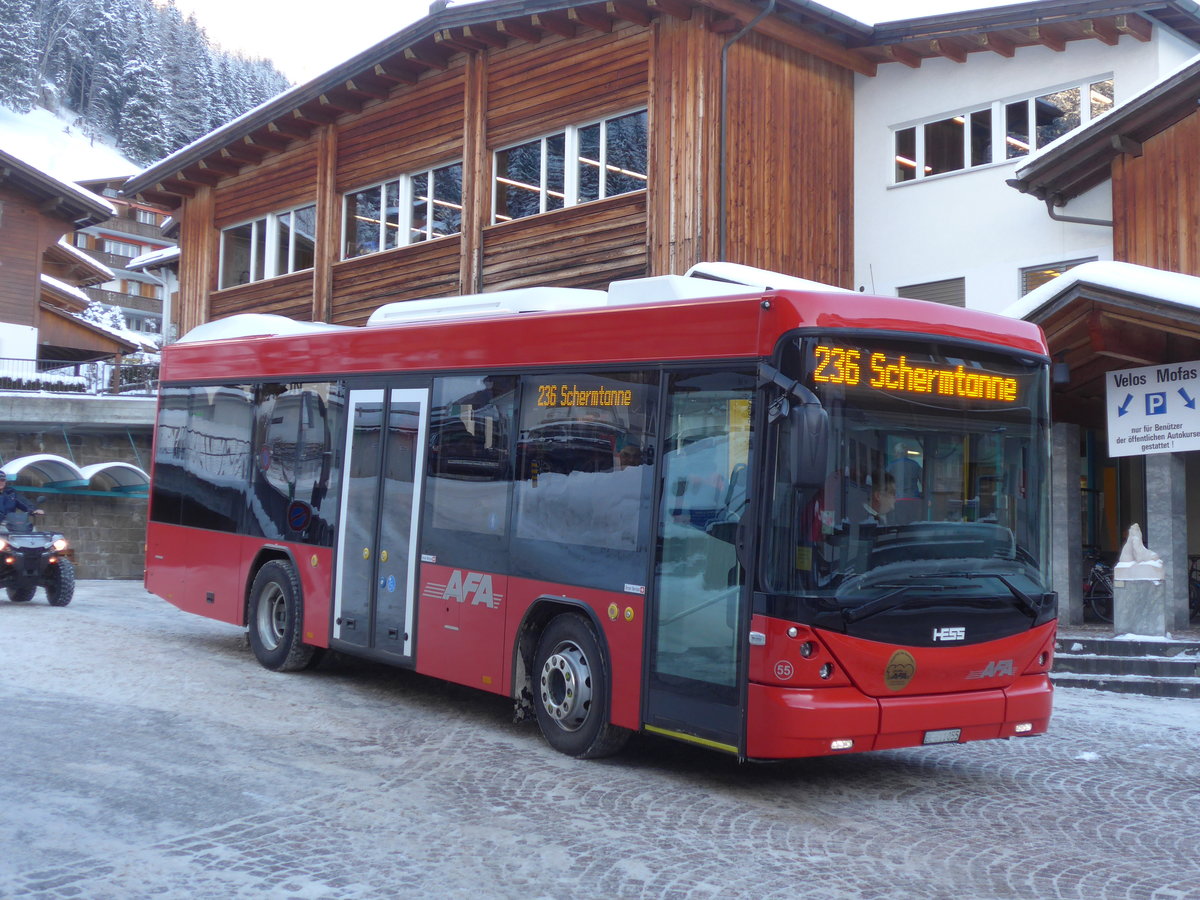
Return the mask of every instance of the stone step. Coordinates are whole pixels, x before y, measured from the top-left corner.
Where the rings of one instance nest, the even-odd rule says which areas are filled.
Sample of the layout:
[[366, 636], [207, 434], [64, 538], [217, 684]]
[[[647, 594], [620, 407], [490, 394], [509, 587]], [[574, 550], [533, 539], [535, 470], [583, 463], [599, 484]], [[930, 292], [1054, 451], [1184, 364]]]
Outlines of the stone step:
[[1054, 671], [1066, 673], [1132, 676], [1143, 676], [1157, 678], [1200, 678], [1200, 656], [1185, 654], [1175, 657], [1110, 655], [1071, 653], [1059, 653], [1055, 656]]
[[1145, 696], [1187, 698], [1200, 699], [1200, 678], [1153, 678], [1142, 676], [1129, 676], [1098, 674], [1084, 674], [1060, 672], [1051, 672], [1051, 678], [1056, 687], [1079, 687], [1112, 692], [1134, 694]]
[[1067, 654], [1082, 654], [1121, 657], [1145, 657], [1174, 658], [1190, 655], [1200, 660], [1200, 640], [1142, 639], [1130, 637], [1095, 636], [1060, 633], [1056, 642], [1056, 655]]

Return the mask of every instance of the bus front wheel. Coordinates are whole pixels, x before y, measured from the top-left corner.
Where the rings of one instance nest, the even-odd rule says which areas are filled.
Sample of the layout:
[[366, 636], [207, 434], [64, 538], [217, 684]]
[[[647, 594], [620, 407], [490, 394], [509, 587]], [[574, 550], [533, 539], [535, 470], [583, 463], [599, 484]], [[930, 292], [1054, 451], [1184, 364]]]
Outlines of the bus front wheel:
[[305, 668], [315, 663], [318, 648], [302, 643], [303, 619], [302, 596], [299, 580], [293, 568], [285, 562], [275, 560], [266, 563], [258, 572], [252, 585], [248, 613], [249, 640], [256, 659], [266, 668], [276, 671], [293, 671]]
[[608, 666], [598, 638], [590, 622], [578, 614], [567, 613], [558, 615], [548, 624], [539, 641], [534, 664], [534, 705], [539, 727], [550, 745], [558, 751], [576, 758], [596, 758], [610, 755], [618, 751], [629, 737], [628, 730], [609, 724]]

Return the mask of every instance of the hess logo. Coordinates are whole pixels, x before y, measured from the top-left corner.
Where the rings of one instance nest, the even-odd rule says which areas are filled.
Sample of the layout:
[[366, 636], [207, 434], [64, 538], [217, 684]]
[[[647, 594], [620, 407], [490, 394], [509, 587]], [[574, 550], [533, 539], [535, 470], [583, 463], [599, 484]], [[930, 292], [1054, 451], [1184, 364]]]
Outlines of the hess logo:
[[460, 603], [465, 603], [469, 601], [471, 605], [484, 605], [491, 609], [499, 608], [501, 598], [493, 592], [492, 576], [485, 574], [454, 570], [451, 575], [442, 593], [442, 599], [452, 599]]
[[933, 629], [932, 637], [933, 641], [960, 641], [965, 639], [965, 627], [945, 627]]

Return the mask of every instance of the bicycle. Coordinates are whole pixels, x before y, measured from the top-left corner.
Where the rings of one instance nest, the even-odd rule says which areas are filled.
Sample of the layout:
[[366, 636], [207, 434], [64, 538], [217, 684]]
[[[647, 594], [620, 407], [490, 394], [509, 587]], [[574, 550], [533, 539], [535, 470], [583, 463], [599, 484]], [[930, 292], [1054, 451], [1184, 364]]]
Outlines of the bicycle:
[[[1108, 623], [1113, 622], [1113, 568], [1102, 559], [1093, 558], [1084, 587], [1084, 600], [1090, 607], [1094, 615], [1102, 621]], [[1196, 595], [1200, 600], [1200, 567], [1197, 567]]]
[[1200, 555], [1189, 555], [1188, 587], [1189, 595], [1189, 619], [1195, 619], [1200, 618]]

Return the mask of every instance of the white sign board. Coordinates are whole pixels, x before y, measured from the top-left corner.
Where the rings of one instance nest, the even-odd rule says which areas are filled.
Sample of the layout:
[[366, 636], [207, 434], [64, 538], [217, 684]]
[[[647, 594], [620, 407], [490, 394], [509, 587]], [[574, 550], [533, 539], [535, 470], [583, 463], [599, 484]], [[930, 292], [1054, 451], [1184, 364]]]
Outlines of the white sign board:
[[1106, 373], [1106, 400], [1109, 455], [1113, 457], [1200, 450], [1200, 361], [1113, 371]]

